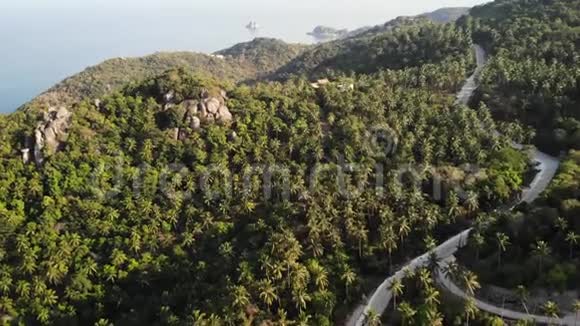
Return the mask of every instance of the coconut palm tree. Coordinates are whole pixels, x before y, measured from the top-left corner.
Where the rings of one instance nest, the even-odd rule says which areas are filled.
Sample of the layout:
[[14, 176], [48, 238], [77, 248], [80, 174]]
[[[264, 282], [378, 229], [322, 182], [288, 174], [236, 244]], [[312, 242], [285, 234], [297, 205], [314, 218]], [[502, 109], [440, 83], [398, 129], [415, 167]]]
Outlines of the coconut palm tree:
[[278, 309], [277, 316], [278, 314], [278, 320], [277, 325], [282, 326], [287, 326], [291, 324], [291, 323], [287, 318], [287, 312], [283, 309]]
[[580, 242], [580, 235], [577, 235], [574, 231], [570, 231], [567, 235], [565, 240], [569, 245], [569, 258], [572, 259], [574, 254], [574, 249]]
[[479, 209], [479, 199], [477, 193], [473, 191], [469, 190], [466, 195], [467, 195], [467, 197], [465, 203], [469, 212], [472, 213]]
[[478, 276], [474, 273], [472, 271], [468, 271], [463, 274], [463, 282], [466, 289], [467, 294], [470, 296], [474, 296], [476, 291], [481, 288], [481, 286], [478, 280]]
[[447, 278], [454, 279], [458, 276], [460, 271], [460, 267], [456, 260], [453, 260], [448, 263], [443, 269], [443, 273]]
[[555, 226], [560, 232], [565, 233], [568, 228], [568, 221], [565, 219], [561, 217], [558, 217], [555, 222]]
[[485, 242], [485, 237], [478, 232], [474, 234], [472, 238], [473, 239], [472, 243], [475, 249], [475, 257], [476, 261], [479, 261], [479, 257], [481, 248], [484, 246]]
[[527, 314], [529, 314], [529, 311], [526, 303], [528, 299], [528, 292], [525, 286], [521, 285], [519, 285], [516, 290], [516, 292]]
[[307, 326], [311, 325], [310, 318], [311, 320], [311, 316], [303, 312], [298, 316], [298, 320], [296, 324], [298, 326]]
[[439, 298], [440, 294], [438, 290], [432, 286], [428, 286], [424, 291], [424, 300], [427, 305], [436, 305], [440, 304], [440, 302]]
[[398, 310], [401, 314], [402, 318], [402, 325], [405, 326], [409, 325], [413, 325], [413, 317], [415, 316], [417, 312], [408, 302], [404, 301], [402, 302], [401, 302], [398, 308]]
[[435, 239], [430, 235], [426, 235], [424, 239], [425, 249], [426, 247], [427, 251], [431, 251], [435, 249], [437, 247], [437, 243]]
[[273, 303], [279, 299], [275, 288], [272, 284], [270, 280], [266, 280], [262, 282], [259, 296], [265, 304], [269, 307], [271, 307]]
[[428, 325], [433, 326], [443, 326], [443, 317], [441, 313], [435, 308], [437, 307], [429, 307], [427, 311], [426, 312], [426, 318]]
[[381, 231], [381, 239], [383, 248], [387, 251], [389, 262], [389, 272], [392, 272], [392, 255], [393, 251], [397, 249], [398, 246], [397, 241], [397, 237], [391, 226], [388, 227], [383, 227]]
[[306, 309], [307, 305], [311, 300], [311, 298], [309, 294], [303, 289], [297, 289], [293, 291], [292, 292], [292, 299], [296, 306], [299, 312], [305, 311], [303, 310]]
[[498, 249], [498, 266], [501, 267], [501, 263], [502, 253], [505, 252], [510, 244], [509, 236], [501, 232], [497, 232], [499, 233], [496, 233], [496, 242]]
[[371, 309], [367, 312], [366, 317], [366, 325], [369, 326], [379, 326], [382, 324], [381, 320], [381, 316], [375, 311], [372, 309]]
[[411, 231], [411, 228], [407, 219], [408, 218], [403, 218], [399, 225], [399, 238], [402, 243], [407, 236], [408, 236]]
[[345, 283], [345, 290], [347, 300], [349, 296], [349, 287], [353, 284], [356, 279], [357, 276], [356, 275], [351, 269], [347, 269], [341, 276], [341, 280]]
[[555, 302], [551, 301], [547, 301], [542, 307], [542, 311], [549, 317], [554, 319], [559, 318], [559, 308]]
[[478, 310], [477, 306], [476, 306], [474, 298], [470, 297], [465, 301], [464, 311], [465, 315], [466, 325], [469, 326], [469, 323], [471, 319], [475, 318], [476, 314], [477, 314]]
[[537, 241], [535, 245], [533, 246], [532, 250], [533, 254], [539, 261], [539, 272], [540, 276], [542, 274], [543, 264], [544, 259], [548, 257], [551, 253], [551, 250], [547, 242], [543, 241]]
[[235, 286], [233, 290], [233, 305], [239, 308], [240, 309], [246, 307], [250, 302], [250, 296], [248, 292], [245, 287], [240, 285], [241, 286]]
[[397, 298], [403, 294], [404, 288], [404, 284], [400, 281], [402, 280], [395, 279], [391, 284], [389, 288], [390, 291], [392, 292], [394, 309], [395, 311], [397, 308]]
[[575, 314], [575, 326], [578, 324], [578, 320], [580, 319], [580, 300], [576, 300], [573, 305], [573, 310]]

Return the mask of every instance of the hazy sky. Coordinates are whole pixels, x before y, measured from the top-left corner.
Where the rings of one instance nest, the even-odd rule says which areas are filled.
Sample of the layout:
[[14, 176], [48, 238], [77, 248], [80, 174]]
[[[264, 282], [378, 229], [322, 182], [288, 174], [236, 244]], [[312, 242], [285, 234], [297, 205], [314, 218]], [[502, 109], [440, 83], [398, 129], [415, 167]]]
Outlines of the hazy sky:
[[336, 14], [346, 14], [359, 17], [379, 19], [383, 20], [401, 15], [411, 15], [443, 7], [456, 6], [472, 6], [487, 2], [480, 0], [408, 0], [404, 1], [374, 0], [206, 0], [202, 1], [196, 0], [47, 0], [22, 0], [12, 1], [2, 0], [0, 4], [0, 9], [21, 8], [31, 9], [56, 8], [80, 9], [95, 8], [104, 8], [121, 10], [132, 9], [136, 11], [147, 9], [159, 9], [164, 10], [173, 9], [203, 11], [201, 13], [213, 14], [237, 12], [247, 12], [254, 11], [259, 14], [269, 12], [312, 10], [321, 15]]
[[8, 112], [64, 78], [109, 58], [124, 56], [140, 56], [159, 51], [172, 51], [179, 50], [205, 52], [213, 52], [253, 38], [244, 27], [251, 20], [257, 21], [262, 27], [258, 36], [279, 38], [289, 42], [309, 42], [313, 40], [305, 34], [318, 25], [352, 29], [364, 26], [380, 24], [402, 15], [415, 15], [448, 6], [472, 6], [488, 2], [483, 0], [308, 0], [70, 0], [0, 0], [0, 112]]

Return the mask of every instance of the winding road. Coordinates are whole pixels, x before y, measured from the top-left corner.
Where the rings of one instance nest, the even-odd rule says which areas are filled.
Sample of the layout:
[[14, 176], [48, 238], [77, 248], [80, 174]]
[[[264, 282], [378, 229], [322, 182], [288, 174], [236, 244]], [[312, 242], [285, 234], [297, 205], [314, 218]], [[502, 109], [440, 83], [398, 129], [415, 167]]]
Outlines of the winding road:
[[[409, 271], [414, 271], [428, 264], [430, 255], [434, 252], [440, 260], [442, 268], [455, 259], [454, 254], [460, 249], [467, 245], [469, 236], [472, 229], [468, 229], [453, 237], [435, 249], [416, 258], [382, 283], [375, 291], [370, 299], [364, 304], [359, 305], [347, 321], [345, 326], [360, 326], [364, 325], [366, 317], [371, 310], [381, 315], [387, 308], [392, 297], [390, 289], [392, 283], [396, 280], [402, 280]], [[538, 172], [528, 188], [522, 192], [521, 202], [532, 203], [545, 190], [555, 175], [559, 166], [559, 159], [534, 149], [531, 153], [532, 159], [538, 163]], [[543, 316], [535, 316], [513, 311], [506, 310], [476, 299], [476, 306], [481, 310], [510, 320], [533, 320], [540, 323], [547, 323], [559, 325], [574, 325], [574, 317], [570, 316], [560, 319], [556, 319]], [[474, 45], [477, 66], [474, 72], [467, 80], [464, 86], [457, 95], [457, 103], [467, 105], [477, 87], [479, 74], [486, 64], [486, 53], [480, 45]], [[438, 273], [438, 280], [440, 284], [459, 297], [466, 298], [468, 295], [442, 273]], [[515, 143], [512, 147], [523, 150], [524, 145]]]

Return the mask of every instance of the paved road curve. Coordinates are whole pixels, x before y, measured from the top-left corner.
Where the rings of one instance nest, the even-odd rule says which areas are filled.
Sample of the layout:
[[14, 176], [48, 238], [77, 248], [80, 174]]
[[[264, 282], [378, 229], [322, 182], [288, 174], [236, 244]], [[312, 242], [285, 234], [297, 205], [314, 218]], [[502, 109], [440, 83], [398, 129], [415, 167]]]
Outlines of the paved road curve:
[[[403, 279], [407, 271], [413, 271], [428, 264], [430, 253], [426, 253], [416, 258], [392, 276], [386, 279], [376, 290], [368, 302], [360, 305], [346, 322], [346, 326], [360, 326], [364, 325], [366, 315], [372, 310], [376, 313], [381, 314], [386, 310], [392, 297], [390, 287], [393, 281]], [[538, 164], [538, 173], [528, 188], [523, 191], [521, 202], [531, 203], [545, 190], [556, 173], [559, 166], [559, 160], [537, 150], [533, 150], [532, 157]], [[467, 105], [477, 86], [477, 79], [486, 62], [486, 53], [479, 45], [474, 45], [477, 67], [474, 72], [467, 80], [457, 96], [457, 103]], [[448, 240], [433, 251], [443, 261], [454, 259], [454, 255], [458, 250], [466, 245], [471, 229], [468, 229]], [[477, 308], [497, 315], [516, 320], [530, 318], [530, 316], [515, 312], [510, 312], [480, 301], [476, 301]], [[441, 284], [448, 288], [454, 294], [464, 297], [465, 293], [449, 280], [443, 277]], [[543, 318], [552, 323], [560, 322], [560, 325], [573, 325], [567, 323], [568, 318], [555, 321], [547, 317], [541, 316], [534, 316], [540, 318], [536, 321], [544, 322]], [[522, 149], [523, 145], [514, 143], [513, 146], [518, 149]]]
[[[477, 299], [474, 299], [475, 305], [481, 310], [501, 317], [505, 319], [514, 320], [529, 320], [539, 324], [562, 325], [574, 326], [576, 317], [575, 315], [570, 315], [563, 318], [552, 318], [545, 316], [534, 315], [521, 312], [513, 311], [501, 308]], [[440, 272], [438, 275], [438, 283], [455, 295], [464, 299], [468, 299], [468, 295], [452, 281], [450, 279], [446, 274]], [[440, 262], [441, 269], [443, 269], [456, 259], [453, 255]]]

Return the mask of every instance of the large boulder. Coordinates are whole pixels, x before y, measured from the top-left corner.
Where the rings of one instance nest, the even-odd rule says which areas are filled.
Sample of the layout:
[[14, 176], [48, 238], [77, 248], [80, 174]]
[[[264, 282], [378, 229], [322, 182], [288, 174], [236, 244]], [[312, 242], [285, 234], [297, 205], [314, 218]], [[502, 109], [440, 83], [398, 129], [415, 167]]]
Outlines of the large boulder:
[[205, 92], [204, 93], [201, 100], [198, 104], [198, 116], [202, 122], [207, 123], [212, 123], [214, 122], [227, 124], [233, 120], [233, 117], [231, 113], [225, 103], [227, 99], [227, 94], [222, 90], [218, 96], [212, 96]]
[[165, 113], [171, 111], [171, 112], [181, 118], [185, 124], [194, 129], [198, 129], [201, 124], [218, 123], [227, 124], [233, 120], [233, 116], [226, 105], [227, 95], [225, 91], [220, 90], [219, 95], [212, 95], [207, 91], [204, 90], [198, 99], [186, 99], [178, 103], [173, 103], [170, 101], [174, 98], [171, 91], [164, 96], [165, 101], [164, 108]]
[[64, 107], [57, 108], [51, 107], [45, 115], [42, 121], [40, 121], [35, 130], [34, 139], [34, 155], [36, 163], [40, 165], [44, 160], [44, 153], [51, 155], [57, 151], [62, 143], [67, 137], [72, 115], [70, 111]]
[[164, 128], [175, 128], [172, 132], [173, 139], [185, 139], [188, 135], [188, 129], [198, 131], [202, 129], [204, 125], [215, 123], [227, 125], [233, 121], [233, 117], [226, 104], [228, 98], [225, 90], [214, 91], [212, 95], [207, 89], [202, 89], [198, 96], [193, 98], [187, 98], [180, 102], [176, 102], [175, 92], [171, 91], [167, 92], [163, 97], [162, 115], [163, 119], [159, 120], [166, 126]]

